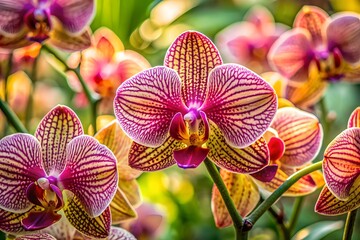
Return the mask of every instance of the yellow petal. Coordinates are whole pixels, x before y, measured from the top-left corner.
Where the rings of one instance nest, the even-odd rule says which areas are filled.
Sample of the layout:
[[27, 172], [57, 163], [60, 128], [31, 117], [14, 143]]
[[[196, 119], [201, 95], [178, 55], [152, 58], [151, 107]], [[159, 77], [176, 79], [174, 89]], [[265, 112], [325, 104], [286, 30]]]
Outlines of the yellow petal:
[[112, 220], [112, 224], [117, 224], [125, 220], [131, 219], [136, 217], [136, 213], [134, 209], [122, 191], [118, 188], [116, 193], [111, 203], [110, 202], [110, 207]]
[[124, 180], [120, 179], [118, 185], [119, 187], [125, 195], [126, 197], [129, 201], [131, 205], [135, 207], [139, 205], [141, 203], [142, 199], [141, 194], [140, 187], [136, 180]]

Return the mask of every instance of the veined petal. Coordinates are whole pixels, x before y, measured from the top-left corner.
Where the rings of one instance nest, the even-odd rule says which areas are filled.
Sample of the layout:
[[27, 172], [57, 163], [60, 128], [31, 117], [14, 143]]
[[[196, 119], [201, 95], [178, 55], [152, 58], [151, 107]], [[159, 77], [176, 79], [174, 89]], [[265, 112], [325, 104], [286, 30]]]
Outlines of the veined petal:
[[112, 224], [118, 224], [125, 220], [128, 220], [136, 217], [136, 213], [134, 208], [131, 205], [122, 191], [118, 188], [115, 195], [110, 204], [111, 216], [112, 220]]
[[118, 187], [119, 187], [129, 201], [131, 205], [135, 207], [139, 205], [140, 204], [142, 200], [140, 187], [136, 180], [125, 180], [119, 179]]
[[205, 159], [209, 152], [208, 148], [199, 147], [195, 146], [190, 146], [185, 148], [173, 151], [173, 156], [178, 166], [185, 169], [190, 168], [195, 168], [199, 166]]
[[76, 229], [69, 223], [67, 219], [64, 215], [63, 211], [62, 211], [59, 213], [63, 216], [62, 217], [59, 221], [47, 228], [41, 231], [41, 233], [45, 233], [49, 234], [57, 239], [66, 240], [73, 240], [75, 235]]
[[53, 209], [45, 209], [41, 211], [30, 211], [26, 217], [21, 220], [21, 222], [25, 229], [31, 231], [40, 230], [45, 228], [48, 227], [61, 219], [61, 215], [53, 211]]
[[22, 234], [27, 232], [23, 225], [21, 224], [22, 219], [26, 218], [31, 211], [41, 211], [44, 209], [43, 208], [36, 206], [25, 212], [21, 213], [15, 213], [4, 210], [0, 208], [0, 230], [11, 234]]
[[[260, 195], [257, 187], [249, 176], [242, 174], [238, 174], [226, 171], [222, 169], [220, 172], [222, 178], [235, 205], [240, 215], [244, 217], [252, 211], [256, 206], [260, 199]], [[214, 184], [212, 195], [211, 206], [216, 226], [220, 228], [226, 227], [232, 224], [232, 220], [225, 205], [223, 200], [217, 187]]]
[[294, 21], [294, 27], [299, 28], [297, 27], [303, 28], [310, 32], [312, 38], [312, 42], [316, 45], [322, 43], [324, 39], [323, 36], [323, 32], [324, 34], [323, 28], [325, 27], [325, 23], [329, 16], [325, 11], [318, 7], [312, 6], [304, 6], [299, 12], [296, 17]]
[[22, 236], [16, 237], [15, 240], [57, 240], [56, 238], [49, 234], [45, 233], [33, 233], [35, 234], [30, 234]]
[[77, 116], [75, 112], [69, 108], [65, 106], [58, 105], [51, 110], [40, 122], [35, 133], [36, 138], [40, 141], [42, 152], [43, 163], [45, 171], [49, 175], [57, 175], [61, 173], [64, 168], [66, 161], [66, 147], [69, 142], [74, 138], [84, 133], [80, 120]]
[[87, 213], [92, 217], [99, 216], [105, 209], [108, 206], [116, 192], [118, 177], [116, 166], [116, 159], [112, 152], [106, 147], [98, 143], [98, 141], [91, 137], [83, 135], [73, 139], [67, 146], [66, 153], [67, 160], [65, 168], [58, 179], [63, 189], [69, 190], [76, 195], [83, 205]]
[[357, 40], [360, 39], [360, 15], [355, 13], [342, 13], [335, 16], [331, 21], [328, 26], [326, 30], [328, 41], [329, 49], [332, 50], [335, 48], [339, 49], [342, 55], [345, 60], [352, 64], [359, 63], [360, 59], [360, 42]]
[[98, 131], [94, 137], [102, 144], [108, 147], [114, 154], [117, 160], [117, 165], [119, 177], [121, 179], [125, 179], [130, 180], [138, 177], [141, 173], [141, 172], [131, 168], [128, 164], [128, 154], [130, 150], [130, 147], [132, 143], [131, 139], [123, 132], [119, 124], [115, 119], [106, 126]]
[[198, 32], [192, 31], [188, 31], [181, 34], [172, 44], [167, 51], [164, 62], [164, 65], [173, 69], [179, 74], [181, 81], [181, 95], [183, 100], [187, 107], [200, 107], [205, 100], [207, 82], [208, 80], [208, 76], [211, 70], [215, 67], [222, 64], [222, 59], [216, 47], [209, 38]]
[[358, 179], [351, 188], [348, 200], [343, 201], [339, 199], [329, 190], [325, 185], [320, 194], [315, 206], [315, 212], [325, 215], [338, 215], [347, 213], [355, 209], [359, 208], [360, 204], [360, 179]]
[[26, 13], [28, 9], [32, 7], [31, 2], [30, 0], [20, 0], [16, 1], [8, 0], [2, 0], [0, 3], [0, 33], [9, 37], [14, 37], [14, 35], [18, 34], [25, 26], [23, 19], [23, 18]]
[[201, 108], [206, 114], [208, 118], [212, 120], [218, 127], [229, 145], [239, 148], [248, 146], [261, 136], [269, 126], [274, 116], [277, 109], [277, 97], [272, 87], [256, 74], [248, 69], [236, 64], [226, 64], [217, 67], [210, 73], [206, 100]]
[[50, 7], [51, 15], [56, 16], [66, 30], [72, 34], [81, 32], [87, 25], [89, 25], [92, 20], [94, 13], [94, 0], [55, 0]]
[[252, 177], [262, 182], [269, 182], [274, 178], [276, 174], [278, 169], [278, 165], [276, 164], [272, 164], [267, 166], [261, 170], [257, 172], [250, 174]]
[[136, 240], [136, 238], [129, 232], [124, 229], [116, 227], [111, 227], [110, 234], [108, 238], [106, 239], [111, 240]]
[[280, 74], [276, 72], [264, 72], [266, 73], [262, 73], [260, 76], [272, 86], [276, 93], [278, 97], [279, 98], [280, 98], [284, 97], [285, 93], [285, 89], [288, 84], [287, 85], [288, 80]]
[[29, 41], [26, 37], [26, 33], [24, 30], [20, 35], [20, 32], [17, 36], [11, 37], [9, 37], [2, 34], [0, 34], [0, 47], [4, 49], [11, 50], [15, 49], [20, 48], [31, 45], [34, 42]]
[[274, 43], [269, 52], [268, 56], [268, 60], [271, 67], [286, 77], [292, 80], [299, 82], [304, 82], [308, 77], [308, 68], [310, 63], [313, 58], [314, 54], [312, 50], [310, 35], [306, 30], [300, 28], [296, 28], [285, 33]]
[[108, 237], [110, 232], [111, 222], [111, 217], [110, 208], [108, 207], [102, 212], [100, 216], [96, 217], [90, 217], [87, 212], [83, 207], [81, 201], [75, 196], [71, 197], [73, 198], [67, 200], [63, 210], [65, 215], [70, 223], [81, 233], [90, 237], [97, 238], [103, 238]]
[[187, 146], [181, 142], [174, 139], [170, 137], [168, 137], [163, 144], [156, 148], [152, 148], [141, 145], [134, 142], [131, 147], [129, 155], [129, 165], [133, 168], [143, 171], [155, 171], [163, 169], [171, 166], [176, 163], [173, 156], [173, 151], [176, 150], [181, 149]]
[[245, 148], [240, 149], [231, 147], [225, 140], [220, 130], [214, 123], [210, 122], [210, 131], [211, 133], [207, 142], [207, 146], [210, 150], [208, 156], [216, 165], [229, 171], [240, 173], [253, 173], [262, 169], [269, 164], [270, 159], [269, 152], [267, 145], [265, 141], [262, 137], [251, 145]]
[[313, 160], [320, 150], [322, 144], [323, 134], [322, 126], [317, 118], [313, 115], [304, 111], [290, 107], [288, 107], [279, 109], [271, 125], [278, 133], [280, 139], [285, 143], [285, 151], [282, 158], [280, 160], [281, 163], [291, 167], [301, 166]]
[[355, 127], [360, 128], [360, 107], [357, 107], [352, 113], [350, 116], [348, 123], [348, 128], [350, 128]]
[[39, 178], [46, 176], [46, 175], [42, 167], [42, 163], [41, 148], [39, 143], [36, 138], [28, 134], [19, 133], [7, 136], [0, 140], [0, 204], [1, 208], [9, 211], [21, 213], [31, 209], [32, 203], [27, 199], [26, 190], [28, 186]]
[[179, 77], [174, 70], [164, 67], [155, 67], [144, 71], [127, 80], [118, 88], [116, 96], [114, 100], [114, 112], [123, 130], [137, 143], [150, 147], [157, 147], [164, 143], [167, 137], [171, 121], [174, 115], [178, 112], [185, 112], [185, 107], [181, 101], [180, 92], [180, 82]]
[[344, 131], [340, 134], [329, 144], [324, 153], [324, 158], [323, 167], [324, 177], [327, 185], [330, 191], [338, 198], [342, 200], [346, 200], [349, 196], [351, 188], [355, 181], [359, 175], [360, 171], [360, 128], [351, 128]]

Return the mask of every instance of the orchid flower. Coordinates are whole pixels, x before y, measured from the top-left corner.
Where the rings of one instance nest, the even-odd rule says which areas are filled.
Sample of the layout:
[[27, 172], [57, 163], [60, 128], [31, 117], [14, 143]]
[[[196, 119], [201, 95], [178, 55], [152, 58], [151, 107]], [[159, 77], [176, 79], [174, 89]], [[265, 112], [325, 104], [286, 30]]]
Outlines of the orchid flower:
[[326, 185], [321, 192], [315, 207], [315, 211], [321, 214], [328, 215], [337, 215], [346, 213], [358, 208], [360, 205], [360, 187], [359, 177], [360, 161], [360, 106], [351, 114], [348, 124], [348, 128], [336, 137], [327, 147], [324, 153], [323, 171]]
[[348, 80], [354, 80], [359, 79], [360, 73], [360, 44], [358, 40], [360, 37], [360, 21], [359, 14], [347, 12], [342, 13], [338, 13], [330, 17], [326, 12], [319, 8], [314, 6], [304, 6], [297, 15], [294, 24], [294, 29], [285, 33], [275, 42], [270, 51], [268, 57], [270, 63], [273, 68], [280, 73], [291, 80], [297, 82], [306, 82], [311, 71], [316, 71], [318, 76], [318, 81], [335, 81], [343, 79]]
[[[99, 107], [103, 112], [108, 113], [112, 112], [112, 102], [115, 96], [116, 90], [122, 82], [145, 69], [150, 68], [150, 65], [146, 59], [136, 52], [129, 50], [125, 50], [122, 42], [112, 31], [106, 28], [99, 28], [94, 34], [94, 45], [91, 47], [83, 51], [80, 64], [80, 70], [84, 79], [93, 90], [101, 96], [102, 100]], [[82, 88], [74, 75], [74, 79], [70, 74], [70, 85], [79, 92], [75, 100], [76, 104], [81, 107], [87, 106], [87, 100], [85, 95], [82, 91]], [[78, 62], [76, 58], [80, 56], [75, 53], [70, 57], [70, 64], [75, 64]]]
[[63, 214], [75, 228], [86, 235], [97, 237], [106, 237], [109, 233], [111, 221], [110, 211], [108, 207], [116, 191], [118, 178], [116, 166], [116, 159], [114, 155], [106, 146], [102, 145], [94, 138], [83, 134], [83, 129], [79, 119], [73, 111], [65, 106], [58, 106], [53, 109], [41, 120], [34, 136], [21, 133], [11, 135], [0, 139], [0, 229], [6, 232], [16, 234], [26, 231], [31, 231], [45, 228], [60, 220]]
[[55, 240], [57, 239], [53, 236], [49, 234], [45, 233], [37, 233], [33, 234], [29, 234], [21, 236], [16, 237], [15, 240]]
[[220, 51], [222, 51], [227, 60], [245, 65], [256, 72], [261, 72], [270, 70], [267, 60], [267, 54], [272, 45], [278, 37], [288, 29], [288, 27], [279, 23], [275, 23], [272, 14], [265, 8], [261, 6], [255, 6], [250, 9], [244, 17], [244, 21], [232, 24], [217, 34], [216, 42], [219, 47]]
[[4, 0], [0, 0], [0, 48], [13, 49], [29, 45], [34, 42], [42, 42], [46, 40], [57, 47], [67, 50], [73, 51], [85, 49], [91, 45], [91, 40], [87, 26], [90, 24], [94, 14], [94, 0], [88, 0], [20, 0], [16, 1]]
[[[260, 199], [259, 188], [266, 192], [274, 192], [291, 175], [303, 167], [315, 158], [321, 147], [323, 134], [321, 126], [317, 118], [311, 114], [297, 109], [293, 107], [285, 107], [278, 110], [270, 127], [263, 136], [266, 140], [269, 150], [270, 160], [270, 165], [257, 172], [248, 175], [244, 174], [238, 174], [221, 169], [220, 174], [239, 213], [243, 217], [247, 216], [257, 205]], [[311, 193], [323, 185], [323, 178], [321, 172], [317, 171], [302, 178], [285, 192], [283, 196], [299, 196], [306, 195]], [[219, 191], [214, 184], [212, 196], [212, 210], [215, 221], [217, 227], [221, 228], [226, 227], [232, 224], [232, 220], [227, 210]]]
[[277, 106], [277, 99], [273, 89], [260, 77], [246, 68], [235, 64], [223, 64], [218, 51], [209, 38], [198, 32], [189, 31], [180, 35], [168, 49], [165, 59], [165, 66], [158, 66], [142, 72], [127, 80], [118, 88], [114, 103], [115, 114], [124, 132], [134, 140], [130, 150], [129, 163], [131, 167], [145, 171], [154, 171], [168, 167], [176, 163], [180, 168], [195, 168], [208, 157], [219, 166], [234, 172], [249, 173], [257, 171], [265, 167], [268, 163], [268, 149], [263, 139], [256, 141], [266, 130], [275, 114]]

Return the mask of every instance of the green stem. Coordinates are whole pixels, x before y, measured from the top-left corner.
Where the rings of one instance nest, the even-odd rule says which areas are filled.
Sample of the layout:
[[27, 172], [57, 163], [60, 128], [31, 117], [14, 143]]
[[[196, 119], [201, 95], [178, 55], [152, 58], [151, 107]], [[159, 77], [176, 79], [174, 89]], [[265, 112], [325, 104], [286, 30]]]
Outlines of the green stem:
[[293, 210], [288, 224], [288, 229], [290, 234], [291, 234], [295, 227], [298, 219], [298, 217], [300, 213], [301, 207], [302, 209], [304, 197], [299, 197], [295, 199]]
[[330, 124], [327, 118], [328, 112], [328, 110], [325, 102], [325, 98], [323, 96], [319, 102], [321, 114], [321, 122], [323, 126], [324, 130], [323, 132], [326, 133], [328, 133], [330, 129]]
[[287, 190], [301, 178], [306, 175], [317, 170], [321, 169], [322, 165], [322, 161], [315, 163], [302, 169], [292, 175], [262, 203], [245, 219], [245, 224], [248, 228], [244, 230], [250, 230], [257, 220], [276, 202]]
[[355, 221], [357, 212], [357, 209], [354, 210], [348, 213], [345, 225], [345, 227], [342, 240], [351, 240], [352, 235]]
[[1, 99], [0, 100], [0, 108], [6, 117], [9, 123], [15, 128], [17, 132], [21, 132], [26, 133], [28, 132], [20, 120], [12, 110], [6, 102]]
[[34, 101], [33, 96], [35, 90], [37, 78], [37, 74], [38, 62], [39, 56], [37, 56], [34, 60], [29, 78], [30, 78], [31, 82], [31, 87], [28, 98], [27, 102], [27, 106], [25, 116], [25, 127], [28, 129], [30, 129], [30, 124], [33, 113], [33, 105]]
[[65, 66], [66, 70], [67, 71], [71, 71], [75, 73], [78, 79], [91, 106], [90, 110], [91, 112], [91, 122], [95, 132], [96, 132], [97, 127], [96, 127], [97, 107], [97, 103], [98, 103], [100, 99], [99, 95], [93, 92], [89, 87], [85, 81], [80, 73], [80, 67], [72, 68], [67, 65], [66, 60], [61, 57], [58, 53], [51, 48], [46, 45], [43, 45], [42, 49], [53, 55], [53, 56]]
[[237, 240], [243, 239], [247, 239], [247, 234], [241, 231], [243, 226], [243, 220], [241, 216], [239, 214], [232, 199], [231, 198], [225, 184], [224, 183], [217, 168], [216, 167], [207, 157], [204, 162], [205, 165], [213, 181], [217, 187], [219, 191], [227, 209], [230, 215], [234, 225], [236, 237]]
[[13, 53], [12, 50], [8, 57], [8, 61], [7, 68], [5, 72], [4, 79], [4, 96], [5, 102], [8, 102], [8, 91], [7, 87], [8, 83], [8, 79], [10, 75], [12, 70], [13, 58]]
[[284, 217], [281, 215], [275, 210], [274, 206], [271, 206], [268, 210], [268, 211], [273, 217], [276, 220], [277, 226], [279, 229], [282, 235], [282, 239], [286, 240], [290, 240], [290, 235], [289, 231], [284, 222]]

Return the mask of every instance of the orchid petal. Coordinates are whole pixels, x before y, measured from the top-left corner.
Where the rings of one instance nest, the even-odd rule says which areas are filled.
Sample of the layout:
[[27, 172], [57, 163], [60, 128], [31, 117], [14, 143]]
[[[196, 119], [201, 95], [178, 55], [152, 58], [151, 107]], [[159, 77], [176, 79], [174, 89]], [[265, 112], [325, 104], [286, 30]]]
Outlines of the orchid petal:
[[68, 240], [73, 240], [75, 235], [76, 229], [70, 224], [62, 211], [60, 213], [63, 215], [61, 219], [57, 222], [49, 227], [41, 231], [41, 233], [45, 233], [49, 234], [57, 239]]
[[359, 63], [360, 59], [360, 44], [358, 40], [360, 37], [360, 15], [356, 14], [342, 13], [333, 18], [329, 24], [326, 31], [328, 40], [329, 48], [331, 51], [335, 48], [339, 49], [344, 59], [348, 62], [352, 64]]
[[116, 166], [116, 159], [112, 152], [106, 147], [100, 144], [92, 137], [83, 135], [73, 139], [67, 146], [66, 152], [67, 158], [65, 169], [58, 178], [64, 189], [70, 190], [72, 192], [76, 195], [84, 206], [87, 213], [92, 217], [99, 216], [105, 209], [108, 206], [116, 192], [118, 178]]
[[11, 50], [15, 49], [20, 48], [31, 45], [34, 42], [29, 41], [26, 37], [26, 32], [21, 32], [23, 33], [19, 33], [17, 36], [13, 37], [8, 37], [2, 34], [0, 34], [0, 47], [4, 49]]
[[19, 213], [27, 211], [31, 208], [32, 204], [27, 198], [26, 194], [26, 190], [28, 186], [39, 178], [46, 175], [42, 167], [41, 147], [36, 138], [30, 135], [20, 133], [7, 136], [0, 140], [0, 207], [6, 210]]
[[117, 224], [125, 220], [131, 219], [136, 217], [136, 213], [134, 208], [131, 205], [122, 191], [118, 188], [115, 195], [110, 204], [111, 215], [112, 219], [112, 224]]
[[185, 111], [185, 106], [182, 104], [180, 94], [180, 82], [179, 77], [174, 70], [164, 67], [155, 67], [144, 71], [127, 80], [118, 88], [114, 103], [114, 108], [115, 114], [123, 130], [137, 143], [150, 147], [157, 147], [165, 142], [173, 116], [178, 112]]
[[270, 85], [257, 75], [251, 71], [239, 65], [231, 64], [226, 64], [217, 67], [210, 73], [206, 100], [204, 104], [201, 108], [211, 120], [218, 126], [227, 142], [231, 146], [239, 148], [248, 146], [263, 134], [269, 126], [274, 116], [277, 109], [277, 97]]
[[115, 57], [116, 61], [118, 64], [117, 68], [117, 72], [116, 72], [122, 81], [124, 81], [129, 78], [142, 71], [151, 67], [149, 63], [143, 56], [136, 52], [130, 50], [126, 50], [122, 52], [118, 52]]
[[117, 165], [119, 177], [121, 179], [125, 179], [130, 180], [138, 177], [141, 173], [141, 172], [131, 168], [128, 164], [128, 155], [132, 142], [130, 138], [123, 132], [120, 126], [116, 120], [113, 120], [106, 126], [98, 131], [94, 137], [102, 144], [108, 147], [114, 154], [117, 160]]
[[81, 123], [75, 112], [68, 107], [59, 105], [52, 109], [40, 122], [35, 133], [36, 138], [39, 140], [42, 148], [42, 155], [45, 172], [49, 175], [58, 174], [64, 169], [66, 157], [66, 145], [74, 138], [84, 133], [83, 131]]
[[106, 239], [111, 240], [136, 240], [136, 238], [129, 232], [121, 228], [116, 227], [112, 227], [110, 231], [110, 234], [108, 238]]
[[271, 161], [275, 161], [279, 159], [284, 155], [285, 149], [285, 144], [282, 139], [281, 139], [277, 137], [272, 137], [268, 142], [268, 146], [270, 153], [270, 159]]
[[270, 50], [268, 55], [268, 59], [270, 66], [281, 74], [290, 79], [299, 82], [304, 82], [308, 77], [308, 67], [314, 55], [311, 44], [310, 37], [309, 33], [303, 29], [299, 28], [288, 31], [283, 34], [273, 45]]
[[262, 182], [269, 182], [274, 178], [276, 174], [278, 169], [278, 165], [276, 164], [272, 164], [267, 166], [261, 170], [257, 172], [250, 174], [252, 177]]
[[296, 17], [294, 21], [294, 27], [299, 28], [303, 28], [310, 32], [312, 38], [312, 42], [316, 45], [321, 44], [323, 41], [323, 29], [326, 21], [329, 17], [329, 16], [325, 11], [320, 8], [313, 6], [304, 6], [299, 12]]
[[7, 233], [14, 234], [22, 234], [26, 232], [26, 230], [22, 224], [21, 221], [28, 216], [31, 211], [41, 211], [44, 209], [35, 205], [34, 207], [27, 211], [22, 213], [15, 213], [4, 210], [0, 208], [0, 229], [5, 232]]
[[350, 192], [348, 200], [343, 201], [339, 199], [334, 195], [332, 193], [327, 186], [324, 186], [320, 194], [315, 206], [315, 212], [325, 215], [337, 215], [344, 214], [356, 209], [360, 207], [360, 179], [357, 179], [351, 188], [349, 194]]
[[329, 144], [324, 153], [324, 158], [323, 167], [324, 177], [327, 185], [330, 191], [338, 198], [342, 200], [347, 200], [351, 188], [355, 181], [359, 175], [360, 171], [360, 128], [351, 128], [344, 131], [340, 134]]
[[60, 220], [61, 216], [62, 215], [58, 214], [51, 209], [44, 209], [46, 210], [38, 211], [30, 211], [26, 218], [22, 219], [22, 221], [21, 222], [25, 229], [31, 231], [43, 229], [50, 226], [51, 225]]
[[[260, 195], [257, 187], [249, 176], [242, 174], [238, 174], [222, 170], [221, 169], [220, 173], [222, 178], [235, 205], [237, 210], [242, 217], [244, 217], [252, 211], [256, 206], [260, 199]], [[211, 206], [215, 221], [216, 226], [220, 228], [226, 227], [232, 224], [232, 220], [225, 205], [223, 200], [217, 187], [214, 185], [213, 189], [212, 196]]]
[[129, 202], [131, 205], [136, 207], [137, 206], [141, 203], [141, 199], [142, 200], [140, 187], [136, 180], [125, 180], [119, 179], [118, 187], [119, 187], [129, 201]]
[[163, 169], [171, 166], [176, 163], [173, 156], [173, 151], [176, 150], [181, 149], [187, 146], [181, 142], [174, 139], [169, 136], [162, 145], [156, 148], [151, 148], [138, 144], [134, 142], [131, 147], [129, 155], [129, 165], [133, 168], [143, 171], [154, 171]]
[[49, 234], [45, 233], [34, 233], [36, 234], [31, 234], [18, 237], [15, 238], [15, 240], [57, 240], [56, 238]]
[[240, 173], [252, 173], [260, 170], [267, 166], [270, 160], [269, 151], [265, 140], [261, 138], [248, 147], [242, 149], [234, 148], [227, 144], [220, 130], [214, 123], [210, 122], [210, 129], [211, 133], [207, 142], [207, 146], [210, 150], [208, 156], [216, 165], [229, 171]]
[[179, 74], [181, 81], [181, 95], [187, 107], [200, 107], [205, 100], [208, 76], [211, 70], [215, 67], [222, 64], [222, 59], [216, 47], [209, 38], [198, 32], [192, 31], [188, 31], [181, 34], [172, 44], [167, 51], [164, 62], [164, 65], [173, 69]]
[[288, 107], [279, 109], [272, 123], [271, 127], [277, 131], [280, 139], [285, 143], [285, 151], [282, 158], [281, 157], [280, 162], [288, 166], [301, 166], [313, 160], [317, 155], [321, 147], [323, 136], [323, 131], [320, 122], [314, 115], [292, 107]]
[[105, 27], [100, 27], [102, 28], [97, 29], [94, 34], [95, 42], [96, 49], [98, 50], [100, 54], [104, 56], [106, 59], [111, 60], [116, 52], [122, 51], [124, 50], [124, 46], [120, 39], [119, 38], [114, 32], [109, 29]]
[[350, 128], [355, 127], [360, 128], [360, 107], [357, 107], [352, 113], [350, 116], [348, 123], [348, 128]]
[[256, 28], [258, 33], [259, 32], [260, 32], [265, 35], [269, 35], [273, 32], [275, 31], [274, 20], [274, 19], [271, 13], [268, 9], [264, 7], [259, 5], [256, 5], [250, 9], [246, 14], [244, 17], [245, 21], [252, 23]]
[[92, 20], [94, 13], [94, 0], [55, 0], [50, 7], [51, 15], [56, 16], [66, 30], [73, 34], [81, 32], [87, 25], [89, 25]]
[[195, 168], [199, 166], [206, 158], [209, 152], [209, 149], [201, 147], [194, 146], [190, 146], [185, 148], [173, 151], [173, 155], [176, 162], [179, 167], [184, 169], [191, 168]]
[[84, 208], [80, 200], [75, 196], [67, 201], [63, 209], [65, 215], [70, 223], [81, 233], [91, 237], [98, 238], [104, 238], [108, 236], [110, 232], [111, 222], [111, 217], [110, 208], [108, 207], [97, 217], [90, 217], [87, 212]]
[[8, 37], [13, 36], [17, 34], [24, 29], [25, 25], [23, 19], [28, 9], [32, 7], [31, 5], [31, 1], [29, 0], [20, 0], [16, 1], [8, 0], [2, 0], [0, 3], [0, 33], [3, 35], [7, 35]]

